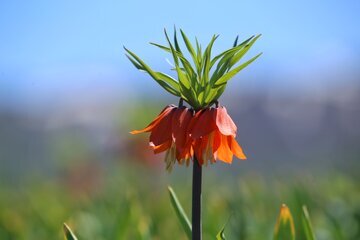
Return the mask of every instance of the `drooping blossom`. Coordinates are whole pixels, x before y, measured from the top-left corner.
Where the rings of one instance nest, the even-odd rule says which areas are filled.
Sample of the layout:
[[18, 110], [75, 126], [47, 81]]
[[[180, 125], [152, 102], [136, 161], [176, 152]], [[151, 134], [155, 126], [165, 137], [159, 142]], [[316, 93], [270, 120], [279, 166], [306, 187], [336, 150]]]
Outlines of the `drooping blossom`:
[[193, 140], [193, 144], [194, 154], [201, 165], [205, 164], [209, 161], [213, 164], [217, 159], [227, 163], [231, 163], [234, 154], [239, 159], [245, 160], [246, 157], [241, 147], [236, 140], [236, 136], [237, 128], [230, 116], [229, 116], [225, 107], [221, 106], [214, 108], [206, 108], [201, 110], [196, 113], [191, 122], [188, 130], [190, 138]]
[[189, 141], [187, 129], [190, 122], [193, 116], [193, 112], [191, 109], [184, 107], [177, 107], [173, 105], [168, 105], [148, 126], [141, 130], [135, 130], [130, 133], [135, 134], [146, 132], [150, 132], [149, 144], [155, 153], [160, 153], [166, 151], [165, 160], [167, 169], [170, 171], [176, 160], [180, 163], [186, 162], [188, 163], [193, 154], [192, 153], [192, 149], [191, 142]]

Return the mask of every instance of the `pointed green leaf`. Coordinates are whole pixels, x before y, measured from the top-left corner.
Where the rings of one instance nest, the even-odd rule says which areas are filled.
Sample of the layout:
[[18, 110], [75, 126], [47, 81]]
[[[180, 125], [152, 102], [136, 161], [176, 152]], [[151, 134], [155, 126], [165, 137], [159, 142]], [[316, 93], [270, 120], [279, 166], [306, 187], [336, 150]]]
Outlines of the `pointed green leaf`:
[[295, 230], [293, 218], [289, 209], [284, 203], [281, 207], [280, 211], [275, 228], [274, 235], [274, 240], [295, 240]]
[[192, 80], [189, 81], [192, 87], [194, 87], [196, 83], [196, 78], [197, 76], [191, 65], [184, 57], [180, 55], [179, 58], [183, 66], [183, 68], [179, 68], [185, 70], [186, 74], [189, 80], [190, 79], [194, 79], [194, 81]]
[[176, 53], [180, 60], [187, 74], [189, 79], [190, 79], [191, 86], [194, 86], [194, 84], [191, 80], [192, 78], [196, 78], [195, 73], [195, 72], [192, 67], [188, 60], [184, 57], [180, 48], [177, 38], [176, 29], [174, 29], [174, 41]]
[[155, 72], [138, 57], [137, 55], [126, 48], [124, 46], [124, 48], [127, 52], [130, 56], [128, 56], [129, 59], [131, 55], [132, 59], [133, 57], [133, 61], [131, 61], [135, 66], [136, 67], [138, 66], [139, 68], [138, 69], [145, 71], [166, 90], [170, 93], [176, 96], [180, 96], [180, 94], [178, 90], [178, 87], [176, 87], [177, 83], [178, 82], [174, 83], [173, 81], [167, 81], [170, 79], [159, 76], [158, 73]]
[[159, 48], [168, 52], [171, 52], [170, 48], [167, 47], [160, 44], [155, 43], [151, 42], [150, 43], [150, 44], [155, 46]]
[[174, 44], [176, 51], [179, 51], [177, 52], [182, 53], [178, 42], [177, 37], [176, 29], [174, 26]]
[[63, 225], [63, 229], [65, 237], [68, 240], [77, 240], [77, 238], [70, 228], [64, 223]]
[[224, 235], [225, 228], [227, 225], [232, 215], [230, 215], [228, 219], [221, 229], [216, 236], [216, 240], [226, 240], [225, 233]]
[[214, 57], [211, 62], [211, 68], [221, 57], [222, 59], [225, 55], [227, 56], [229, 54], [233, 54], [244, 47], [253, 37], [254, 39], [254, 36], [252, 36], [237, 46], [234, 46], [234, 47], [227, 50]]
[[207, 84], [204, 89], [204, 87], [201, 88], [204, 90], [200, 91], [204, 93], [200, 95], [199, 93], [199, 97], [198, 99], [201, 105], [203, 106], [206, 104], [204, 104], [206, 101], [207, 95], [208, 97], [210, 93], [211, 95], [210, 91], [211, 93], [211, 85], [209, 84]]
[[222, 84], [209, 90], [209, 91], [206, 95], [206, 97], [204, 103], [206, 105], [210, 104], [217, 100], [221, 96], [224, 91], [226, 87], [226, 84]]
[[176, 51], [173, 46], [168, 36], [166, 29], [164, 29], [164, 33], [167, 41], [169, 45], [170, 49], [171, 52], [174, 60], [175, 66], [178, 66], [179, 65], [178, 54], [177, 56]]
[[241, 43], [236, 46], [244, 46], [256, 36], [254, 35], [252, 35], [252, 36], [245, 40]]
[[176, 195], [172, 188], [169, 186], [168, 188], [170, 196], [171, 203], [182, 226], [189, 240], [190, 239], [192, 238], [192, 228], [191, 224]]
[[[234, 55], [243, 50], [247, 45], [254, 37], [255, 36], [252, 36], [237, 46], [235, 46], [219, 55], [214, 58], [211, 63], [211, 67], [217, 60], [217, 58], [221, 56], [221, 58], [217, 65], [216, 69], [213, 74], [210, 80], [211, 84], [212, 84], [218, 79], [224, 75], [225, 73], [229, 71], [231, 67], [230, 62]], [[236, 43], [236, 39], [235, 41], [234, 45]]]
[[156, 79], [156, 75], [155, 77], [153, 70], [140, 59], [136, 54], [132, 52], [128, 49], [124, 47], [125, 51], [130, 55], [127, 55], [128, 59], [130, 56], [132, 57], [134, 61], [136, 61], [139, 66], [141, 66], [141, 68], [149, 73], [149, 75], [150, 75], [155, 79]]
[[205, 98], [202, 103], [203, 105], [207, 105], [214, 101], [215, 100], [215, 96], [218, 91], [218, 89], [212, 89], [206, 94]]
[[229, 69], [237, 63], [248, 51], [251, 47], [261, 35], [258, 35], [250, 41], [243, 49], [234, 55], [231, 59], [229, 63], [229, 65], [228, 69]]
[[[175, 53], [176, 55], [180, 60], [187, 74], [189, 80], [192, 87], [194, 87], [195, 82], [192, 81], [193, 77], [196, 81], [196, 74], [194, 70], [189, 62], [183, 55], [178, 42], [177, 38], [176, 29], [174, 29], [174, 39]], [[170, 45], [171, 45], [170, 42], [168, 41]], [[171, 50], [171, 46], [170, 47], [170, 52]]]
[[188, 89], [192, 88], [191, 87], [191, 84], [186, 74], [178, 67], [176, 67], [176, 70], [178, 74], [179, 79], [179, 83], [180, 82]]
[[224, 226], [216, 236], [216, 240], [226, 240], [225, 234], [224, 233], [224, 229], [225, 231]]
[[197, 64], [197, 57], [194, 49], [189, 40], [183, 31], [180, 28], [180, 30], [182, 37], [187, 49], [189, 52], [193, 60], [195, 65]]
[[226, 84], [222, 84], [224, 85], [221, 85], [215, 96], [212, 101], [214, 101], [218, 100], [221, 95], [222, 95], [225, 90], [226, 86]]
[[207, 47], [206, 47], [205, 51], [203, 55], [203, 62], [202, 62], [204, 66], [202, 66], [203, 70], [203, 76], [202, 74], [203, 82], [204, 87], [209, 80], [209, 78], [211, 59], [211, 53], [212, 47], [214, 43], [218, 37], [220, 35], [214, 35], [211, 40]]
[[179, 87], [178, 83], [175, 79], [168, 75], [164, 73], [160, 72], [156, 72], [156, 75], [157, 73], [159, 79], [167, 83], [176, 90], [179, 91]]
[[142, 70], [143, 72], [144, 68], [143, 67], [128, 55], [126, 53], [126, 56], [131, 62], [138, 70]]
[[238, 46], [237, 45], [238, 40], [239, 36], [238, 34], [237, 37], [236, 36], [233, 46], [234, 47]]
[[[183, 88], [181, 87], [183, 86], [188, 90], [190, 90], [191, 86], [191, 84], [190, 80], [186, 74], [180, 69], [179, 64], [179, 53], [178, 55], [172, 44], [165, 29], [164, 28], [164, 32], [167, 40], [170, 47], [171, 52], [173, 57], [175, 66], [178, 76], [179, 84], [180, 82], [182, 86], [180, 86], [180, 92], [181, 92]], [[186, 96], [190, 101], [189, 96]]]
[[[172, 53], [171, 50], [172, 49], [163, 45], [151, 42], [150, 43], [150, 44], [159, 48], [167, 52]], [[180, 59], [188, 62], [188, 60], [183, 56], [182, 52], [178, 51], [179, 50], [174, 49], [174, 51], [179, 58]]]
[[172, 87], [166, 82], [160, 79], [158, 79], [155, 81], [167, 91], [172, 94], [176, 96], [180, 96], [180, 92]]
[[217, 69], [224, 66], [228, 66], [230, 61], [234, 56], [236, 54], [240, 51], [242, 51], [248, 45], [242, 44], [241, 44], [237, 46], [232, 48], [232, 49], [223, 55], [223, 56], [220, 60], [217, 66]]
[[215, 81], [215, 86], [217, 86], [225, 83], [233, 77], [239, 72], [254, 61], [263, 53], [260, 53], [246, 62], [235, 68], [230, 71]]
[[[176, 54], [176, 55], [180, 60], [184, 68], [178, 67], [182, 70], [186, 71], [190, 77], [194, 77], [192, 76], [196, 75], [195, 72], [192, 67], [188, 60], [185, 58], [181, 52], [180, 48], [178, 46], [178, 50], [174, 50], [174, 51]], [[169, 48], [165, 46], [159, 44], [153, 43], [149, 43], [164, 50], [168, 52], [172, 53], [171, 48]], [[175, 68], [171, 70], [176, 70], [176, 68]]]
[[304, 205], [302, 208], [302, 217], [301, 215], [302, 223], [303, 227], [305, 231], [306, 240], [314, 240], [316, 239], [314, 234], [310, 218], [308, 211], [306, 206]]
[[197, 38], [196, 39], [197, 56], [197, 64], [196, 64], [198, 68], [197, 69], [198, 75], [200, 79], [201, 76], [201, 68], [203, 59], [202, 58], [202, 52], [201, 45], [199, 43]]
[[180, 80], [179, 85], [181, 96], [182, 97], [187, 100], [192, 101], [192, 97], [191, 88], [187, 86], [186, 87], [182, 81], [181, 82]]
[[202, 104], [204, 100], [205, 94], [205, 90], [203, 90], [199, 92], [197, 98], [198, 102], [202, 105]]

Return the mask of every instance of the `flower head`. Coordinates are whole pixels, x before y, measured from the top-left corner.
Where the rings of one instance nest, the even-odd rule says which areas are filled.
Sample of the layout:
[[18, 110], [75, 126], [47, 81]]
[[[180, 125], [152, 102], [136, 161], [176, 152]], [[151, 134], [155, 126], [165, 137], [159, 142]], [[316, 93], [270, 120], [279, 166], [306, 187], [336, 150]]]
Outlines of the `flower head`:
[[230, 116], [229, 116], [225, 107], [222, 106], [214, 108], [208, 108], [198, 111], [190, 124], [189, 131], [190, 138], [193, 138], [193, 143], [195, 155], [200, 164], [206, 164], [209, 160], [214, 163], [217, 159], [227, 163], [231, 163], [234, 154], [237, 158], [245, 160], [246, 157], [242, 149], [235, 139], [237, 130], [237, 128]]
[[150, 132], [149, 144], [155, 153], [160, 153], [166, 151], [165, 160], [167, 169], [171, 170], [173, 165], [177, 161], [181, 164], [185, 162], [189, 164], [191, 158], [195, 156], [201, 165], [205, 164], [209, 161], [212, 163], [218, 160], [228, 163], [232, 162], [233, 155], [240, 159], [247, 159], [242, 149], [235, 139], [237, 130], [236, 125], [228, 114], [226, 108], [222, 106], [214, 108], [207, 108], [199, 111], [194, 115], [193, 110], [185, 107], [177, 107], [173, 105], [168, 105], [148, 126], [141, 130], [135, 130], [130, 133], [135, 134], [146, 132]]

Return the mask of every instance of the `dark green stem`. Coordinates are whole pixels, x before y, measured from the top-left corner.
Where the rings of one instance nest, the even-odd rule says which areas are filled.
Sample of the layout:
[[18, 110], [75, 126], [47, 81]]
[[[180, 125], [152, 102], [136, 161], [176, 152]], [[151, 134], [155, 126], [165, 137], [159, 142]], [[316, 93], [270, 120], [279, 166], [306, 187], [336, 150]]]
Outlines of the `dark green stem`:
[[201, 240], [202, 238], [202, 230], [201, 211], [201, 206], [202, 178], [202, 167], [199, 163], [195, 156], [194, 158], [193, 169], [193, 173], [192, 204], [192, 240]]

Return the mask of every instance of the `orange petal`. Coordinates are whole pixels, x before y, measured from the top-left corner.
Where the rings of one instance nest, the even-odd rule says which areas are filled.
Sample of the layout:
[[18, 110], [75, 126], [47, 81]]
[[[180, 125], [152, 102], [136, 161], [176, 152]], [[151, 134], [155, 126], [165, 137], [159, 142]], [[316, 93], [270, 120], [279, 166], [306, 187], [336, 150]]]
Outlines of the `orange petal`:
[[214, 154], [221, 145], [221, 133], [218, 131], [214, 131], [214, 137], [212, 145], [213, 150]]
[[216, 111], [212, 108], [208, 108], [198, 112], [193, 118], [191, 125], [191, 129], [189, 129], [189, 132], [192, 138], [195, 139], [209, 134], [210, 132], [214, 131], [217, 127], [215, 123]]
[[129, 133], [133, 134], [137, 134], [145, 132], [149, 132], [165, 117], [171, 110], [175, 108], [175, 106], [173, 105], [169, 105], [165, 107], [160, 113], [148, 126], [141, 130], [134, 130]]
[[176, 110], [173, 117], [172, 122], [172, 136], [176, 146], [176, 158], [179, 162], [183, 159], [189, 159], [192, 155], [191, 151], [192, 143], [193, 139], [189, 138], [188, 129], [188, 127], [193, 117], [193, 113], [190, 109], [185, 107], [181, 107]]
[[157, 154], [167, 150], [171, 147], [171, 143], [173, 142], [170, 141], [166, 141], [168, 142], [164, 142], [163, 144], [156, 146], [152, 146], [154, 153]]
[[193, 151], [192, 147], [193, 145], [193, 141], [189, 141], [185, 144], [184, 148], [180, 149], [177, 149], [177, 153], [176, 157], [179, 161], [183, 159], [190, 159], [193, 155]]
[[192, 139], [189, 139], [188, 135], [188, 126], [190, 123], [193, 117], [193, 113], [192, 112], [189, 108], [183, 107], [175, 110], [174, 115], [172, 119], [172, 133], [173, 141], [175, 142], [177, 150], [180, 152], [184, 151], [185, 148], [187, 148], [188, 142]]
[[[194, 148], [194, 154], [196, 158], [196, 160], [200, 163], [198, 164], [203, 165], [204, 161], [203, 156], [203, 150], [204, 152], [203, 148], [204, 142], [203, 144], [204, 139], [203, 137], [201, 138], [199, 138], [194, 141], [193, 150]], [[205, 140], [207, 140], [206, 138]]]
[[219, 147], [216, 152], [217, 158], [222, 161], [227, 163], [231, 163], [232, 161], [233, 154], [230, 148], [229, 147], [227, 139], [227, 136], [223, 135], [221, 135], [221, 143]]
[[231, 118], [228, 114], [226, 108], [222, 106], [217, 108], [216, 109], [216, 125], [220, 132], [224, 135], [228, 136], [230, 135], [235, 137], [236, 135], [237, 128], [235, 124]]
[[242, 148], [241, 147], [237, 142], [235, 138], [231, 136], [228, 136], [228, 142], [230, 146], [230, 148], [233, 154], [238, 158], [242, 160], [246, 160], [246, 155], [244, 153]]
[[214, 163], [216, 160], [214, 156], [214, 151], [213, 151], [215, 135], [216, 135], [214, 131], [207, 135], [207, 139], [206, 144], [204, 147], [203, 156], [204, 161], [205, 159], [205, 163], [206, 165], [209, 160], [212, 163]]
[[197, 121], [199, 117], [204, 111], [205, 110], [201, 110], [197, 112], [196, 112], [194, 116], [192, 118], [188, 126], [188, 131], [191, 136], [191, 134]]
[[161, 120], [157, 122], [157, 123], [153, 128], [150, 135], [150, 143], [156, 146], [162, 144], [167, 141], [172, 139], [172, 122], [173, 114], [176, 109], [177, 108], [172, 108]]

